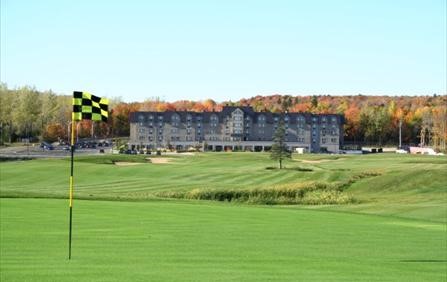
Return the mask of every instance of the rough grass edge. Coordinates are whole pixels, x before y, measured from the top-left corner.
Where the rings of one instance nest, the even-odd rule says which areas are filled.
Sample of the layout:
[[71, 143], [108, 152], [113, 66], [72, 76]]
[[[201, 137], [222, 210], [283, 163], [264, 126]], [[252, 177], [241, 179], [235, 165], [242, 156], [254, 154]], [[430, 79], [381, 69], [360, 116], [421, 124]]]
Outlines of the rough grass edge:
[[328, 183], [324, 182], [312, 181], [279, 185], [272, 187], [248, 189], [212, 189], [208, 188], [200, 189], [195, 189], [188, 191], [164, 191], [153, 193], [157, 197], [164, 198], [204, 200], [256, 204], [279, 205], [288, 205], [295, 204], [314, 205], [345, 204], [360, 203], [353, 196], [343, 191], [357, 181], [365, 178], [378, 176], [383, 173], [376, 171], [366, 171], [352, 176], [345, 181]]

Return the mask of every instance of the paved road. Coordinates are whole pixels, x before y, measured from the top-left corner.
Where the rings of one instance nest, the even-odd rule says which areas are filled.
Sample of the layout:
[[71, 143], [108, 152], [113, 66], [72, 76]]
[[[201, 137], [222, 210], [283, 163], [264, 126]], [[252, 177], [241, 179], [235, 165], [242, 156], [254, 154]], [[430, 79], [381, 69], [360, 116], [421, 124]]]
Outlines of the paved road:
[[[12, 158], [19, 157], [42, 158], [61, 158], [70, 156], [70, 151], [63, 148], [65, 147], [57, 147], [53, 150], [47, 150], [43, 149], [38, 146], [18, 146], [16, 147], [4, 147], [0, 148], [0, 157]], [[98, 155], [103, 153], [99, 153], [99, 149], [76, 149], [75, 154], [78, 155], [80, 154], [85, 155]], [[110, 153], [111, 149], [110, 147], [104, 149], [105, 153]]]

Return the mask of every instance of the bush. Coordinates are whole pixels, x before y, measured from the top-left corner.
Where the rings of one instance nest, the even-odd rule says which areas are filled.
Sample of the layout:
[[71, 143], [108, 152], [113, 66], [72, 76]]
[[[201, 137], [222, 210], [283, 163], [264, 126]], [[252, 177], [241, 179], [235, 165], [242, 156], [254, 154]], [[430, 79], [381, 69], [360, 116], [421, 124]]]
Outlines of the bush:
[[156, 196], [166, 198], [205, 200], [232, 202], [256, 204], [266, 204], [270, 205], [279, 204], [344, 204], [352, 202], [352, 198], [343, 194], [339, 189], [339, 183], [331, 184], [320, 182], [303, 182], [276, 186], [271, 188], [241, 189], [194, 189], [190, 191], [158, 192]]

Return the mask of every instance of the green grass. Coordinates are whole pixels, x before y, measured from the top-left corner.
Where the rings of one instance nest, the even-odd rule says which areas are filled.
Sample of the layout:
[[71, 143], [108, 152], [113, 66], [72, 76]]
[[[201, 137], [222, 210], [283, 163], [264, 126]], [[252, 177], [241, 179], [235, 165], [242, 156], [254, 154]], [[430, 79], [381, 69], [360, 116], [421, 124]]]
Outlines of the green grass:
[[[265, 153], [206, 153], [193, 156], [161, 156], [172, 158], [169, 164], [148, 163], [145, 156], [120, 156], [76, 157], [73, 260], [67, 262], [68, 201], [55, 198], [67, 198], [70, 159], [41, 159], [0, 163], [0, 281], [447, 281], [447, 158], [440, 157], [385, 154], [353, 156], [301, 155], [286, 163], [286, 170], [266, 169], [275, 165]], [[309, 183], [328, 185], [354, 199], [353, 203], [340, 205], [262, 205], [185, 199], [177, 200], [156, 197], [165, 194], [190, 195], [194, 193], [205, 195], [238, 195], [257, 193], [284, 195], [307, 189]], [[140, 163], [132, 166], [117, 166], [116, 162]]]
[[7, 281], [445, 281], [447, 268], [445, 224], [376, 216], [262, 206], [244, 206], [240, 205], [198, 202], [153, 201], [147, 202], [75, 201], [74, 213], [73, 260], [67, 261], [67, 244], [68, 214], [67, 201], [52, 199], [1, 199], [0, 252], [0, 281]]
[[[153, 199], [155, 193], [178, 192], [187, 192], [195, 190], [234, 190], [269, 189], [276, 186], [300, 184], [304, 182], [347, 183], [353, 176], [371, 173], [377, 173], [381, 175], [357, 179], [344, 188], [345, 196], [354, 198], [359, 204], [351, 205], [316, 207], [327, 209], [390, 215], [443, 222], [447, 222], [447, 158], [443, 157], [384, 154], [357, 156], [295, 155], [293, 160], [285, 164], [287, 169], [266, 169], [275, 165], [269, 158], [269, 154], [255, 153], [208, 153], [191, 156], [167, 156], [173, 160], [167, 164], [154, 164], [148, 163], [145, 156], [114, 156], [76, 157], [75, 168], [75, 197], [82, 199], [93, 199], [142, 200]], [[47, 159], [0, 163], [0, 197], [24, 197], [67, 198], [70, 159]], [[138, 162], [142, 164], [131, 166], [117, 166], [112, 163], [117, 161]]]

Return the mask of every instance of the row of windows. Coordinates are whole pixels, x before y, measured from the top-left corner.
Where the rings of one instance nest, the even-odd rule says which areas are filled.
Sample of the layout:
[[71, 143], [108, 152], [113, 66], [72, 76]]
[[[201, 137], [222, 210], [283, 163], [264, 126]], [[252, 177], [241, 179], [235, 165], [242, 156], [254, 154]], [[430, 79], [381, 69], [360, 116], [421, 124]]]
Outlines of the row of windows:
[[[243, 114], [234, 113], [234, 120], [241, 121], [243, 120]], [[180, 116], [175, 114], [171, 116], [171, 122], [180, 122]], [[306, 121], [304, 116], [299, 116], [295, 118], [298, 123], [302, 123]], [[257, 120], [260, 122], [265, 122], [267, 118], [263, 115], [259, 115]], [[218, 122], [219, 119], [217, 115], [213, 115], [209, 118], [213, 122]], [[321, 116], [321, 123], [327, 123], [329, 120], [327, 116]], [[137, 117], [140, 122], [144, 122], [145, 116], [141, 114]], [[337, 117], [330, 117], [330, 123], [337, 123]], [[152, 121], [155, 119], [154, 115], [149, 115], [147, 118], [148, 121]], [[190, 122], [193, 120], [191, 115], [187, 115], [186, 120]], [[290, 119], [290, 116], [285, 116], [283, 120], [287, 123]], [[161, 116], [157, 116], [159, 121], [163, 121], [165, 117]], [[312, 122], [317, 122], [319, 118], [315, 117], [312, 117]], [[202, 121], [202, 117], [198, 116], [197, 115], [196, 120], [198, 121]], [[273, 121], [278, 122], [279, 121], [279, 117], [275, 116]], [[250, 117], [246, 116], [245, 120], [250, 121]]]
[[[338, 134], [337, 130], [326, 130], [325, 129], [321, 130], [321, 136], [326, 136], [326, 134], [334, 135], [338, 135]], [[148, 131], [144, 128], [139, 128], [138, 130], [139, 134], [148, 132], [149, 134], [153, 134], [154, 130], [150, 127]], [[235, 128], [233, 132], [237, 134], [241, 134], [243, 132], [242, 128]], [[305, 130], [300, 128], [295, 132], [299, 135], [303, 135], [305, 134]], [[170, 132], [175, 134], [181, 132], [178, 128], [171, 128]], [[218, 134], [218, 131], [216, 129], [213, 129], [209, 130], [210, 134]], [[191, 134], [192, 132], [192, 128], [187, 128], [186, 130], [186, 134]], [[258, 129], [258, 134], [265, 134], [265, 130], [263, 129]], [[316, 136], [317, 134], [317, 130], [313, 128], [312, 132], [312, 136]], [[226, 134], [230, 134], [231, 131], [228, 127], [225, 131]], [[246, 133], [250, 133], [250, 129], [246, 127], [245, 132]], [[158, 132], [158, 134], [162, 134], [163, 130], [161, 127]], [[196, 129], [196, 130], [200, 135], [201, 129], [201, 128]], [[288, 132], [285, 133], [288, 134]]]
[[[154, 122], [151, 122], [147, 123], [148, 128], [149, 127], [153, 127], [156, 123], [157, 126], [161, 128], [164, 126], [163, 122], [153, 123]], [[186, 127], [191, 127], [195, 125], [199, 128], [203, 126], [202, 125], [201, 123], [194, 124], [190, 122], [186, 122]], [[232, 127], [243, 127], [243, 123], [241, 122], [234, 122]], [[181, 123], [175, 121], [170, 124], [171, 126], [176, 127], [180, 127]], [[216, 122], [211, 122], [209, 127], [218, 127], [218, 123]], [[305, 124], [304, 123], [300, 123], [295, 127], [300, 128], [305, 128]], [[266, 123], [258, 123], [258, 127], [266, 127]], [[332, 124], [331, 128], [335, 129], [337, 128], [337, 124]], [[140, 122], [138, 126], [143, 127], [146, 125], [142, 122]], [[322, 124], [320, 128], [326, 129], [326, 124]], [[319, 126], [316, 124], [312, 124], [312, 128], [316, 128]], [[251, 124], [247, 123], [246, 122], [245, 127], [249, 128]], [[285, 124], [286, 129], [290, 127], [287, 123], [286, 126]], [[277, 124], [275, 124], [274, 126], [275, 130], [277, 128]], [[226, 126], [228, 127], [228, 123]]]
[[[153, 136], [148, 136], [140, 135], [139, 138], [140, 141], [144, 141], [147, 140], [151, 142], [155, 140], [162, 141], [164, 140], [163, 136], [158, 136], [158, 138], [154, 138]], [[286, 141], [296, 141], [301, 143], [305, 143], [305, 138], [301, 137], [294, 138], [292, 137], [286, 137]], [[183, 138], [179, 136], [170, 136], [170, 141], [183, 141]], [[206, 140], [213, 141], [219, 141], [222, 139], [217, 136], [209, 136]], [[193, 136], [185, 136], [185, 141], [194, 141], [194, 140]], [[329, 139], [327, 138], [322, 138], [321, 141], [322, 145], [327, 143]], [[338, 139], [336, 138], [330, 138], [330, 142], [333, 143], [338, 143]], [[270, 140], [259, 136], [258, 141], [270, 141]], [[222, 141], [230, 141], [233, 139], [229, 137], [224, 137]], [[316, 143], [317, 139], [316, 138], [312, 138], [312, 143]]]
[[[332, 143], [337, 143], [338, 141], [338, 139], [336, 138], [331, 138], [330, 141]], [[321, 141], [322, 144], [326, 144], [327, 142], [327, 138], [322, 138]]]

